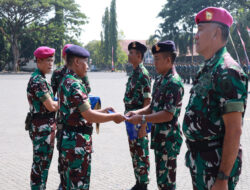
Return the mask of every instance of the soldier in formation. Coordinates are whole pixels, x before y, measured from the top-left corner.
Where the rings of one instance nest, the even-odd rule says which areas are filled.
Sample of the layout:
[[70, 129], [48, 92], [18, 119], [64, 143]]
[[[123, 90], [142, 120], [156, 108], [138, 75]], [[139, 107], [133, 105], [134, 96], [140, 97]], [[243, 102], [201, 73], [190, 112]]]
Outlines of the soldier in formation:
[[[143, 65], [142, 61], [143, 61], [144, 54], [147, 49], [145, 45], [135, 41], [136, 42], [131, 42], [128, 46], [129, 53], [128, 58], [129, 63], [133, 65], [133, 70], [129, 76], [124, 97], [125, 110], [125, 114], [130, 111], [140, 109], [149, 105], [151, 100], [151, 82], [148, 71]], [[150, 165], [149, 160], [148, 135], [131, 140], [128, 138], [130, 152], [132, 160], [134, 170], [134, 174], [136, 179], [136, 183], [131, 190], [146, 190], [149, 182], [149, 173]], [[144, 130], [146, 126], [144, 126], [139, 130], [139, 134]]]

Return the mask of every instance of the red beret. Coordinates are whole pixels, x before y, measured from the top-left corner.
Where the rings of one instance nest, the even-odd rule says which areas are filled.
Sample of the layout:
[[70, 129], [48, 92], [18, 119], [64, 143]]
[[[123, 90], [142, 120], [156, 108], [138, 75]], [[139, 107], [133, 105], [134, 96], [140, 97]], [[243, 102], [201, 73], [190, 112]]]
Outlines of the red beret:
[[226, 9], [222, 8], [213, 7], [209, 7], [202, 10], [196, 15], [195, 20], [196, 24], [202, 23], [213, 22], [223, 24], [229, 27], [231, 26], [233, 22], [233, 18], [229, 12]]
[[66, 54], [66, 49], [74, 44], [66, 44], [63, 49], [62, 52], [62, 56], [65, 56]]
[[43, 46], [42, 46], [38, 48], [34, 51], [34, 56], [37, 58], [44, 59], [42, 58], [47, 58], [53, 56], [55, 52], [55, 49], [49, 47]]

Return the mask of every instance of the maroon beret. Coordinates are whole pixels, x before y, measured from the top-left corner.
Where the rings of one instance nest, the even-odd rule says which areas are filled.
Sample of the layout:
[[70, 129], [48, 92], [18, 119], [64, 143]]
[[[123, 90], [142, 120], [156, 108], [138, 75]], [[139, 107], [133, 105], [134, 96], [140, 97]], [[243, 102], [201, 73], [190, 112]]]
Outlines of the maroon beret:
[[55, 49], [45, 46], [42, 46], [38, 48], [34, 51], [34, 56], [37, 58], [43, 59], [46, 58], [53, 56], [55, 52]]
[[62, 56], [65, 56], [66, 54], [66, 49], [74, 44], [66, 44], [63, 49], [62, 52]]
[[206, 23], [210, 22], [219, 23], [225, 25], [229, 27], [231, 26], [233, 22], [233, 18], [229, 12], [226, 9], [222, 8], [212, 7], [208, 7], [202, 10], [196, 15], [195, 20], [196, 24], [202, 23]]

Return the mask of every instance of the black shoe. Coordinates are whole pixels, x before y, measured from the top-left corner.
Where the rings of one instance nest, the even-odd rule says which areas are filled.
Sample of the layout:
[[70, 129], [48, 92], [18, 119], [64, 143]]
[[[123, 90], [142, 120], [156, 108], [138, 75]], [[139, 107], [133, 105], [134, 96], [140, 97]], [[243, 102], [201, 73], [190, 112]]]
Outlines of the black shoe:
[[132, 188], [131, 190], [147, 190], [147, 184], [142, 184], [136, 183]]

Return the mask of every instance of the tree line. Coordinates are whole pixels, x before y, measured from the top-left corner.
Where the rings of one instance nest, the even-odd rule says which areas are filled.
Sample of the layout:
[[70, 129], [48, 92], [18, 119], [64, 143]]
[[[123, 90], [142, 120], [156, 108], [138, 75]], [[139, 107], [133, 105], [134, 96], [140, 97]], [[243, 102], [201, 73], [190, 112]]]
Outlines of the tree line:
[[100, 36], [101, 40], [99, 41], [92, 41], [88, 43], [86, 47], [90, 52], [92, 56], [91, 57], [92, 63], [93, 63], [98, 67], [102, 69], [111, 69], [112, 67], [112, 61], [113, 63], [115, 68], [118, 69], [123, 69], [123, 65], [128, 62], [127, 61], [127, 57], [126, 52], [122, 51], [122, 47], [120, 46], [119, 42], [121, 39], [122, 34], [119, 35], [117, 28], [117, 23], [116, 4], [116, 0], [112, 0], [111, 3], [110, 8], [106, 7], [102, 19], [102, 28], [103, 30], [101, 31]]
[[[175, 41], [179, 51], [179, 56], [185, 55], [189, 52], [193, 55], [194, 38], [196, 27], [194, 19], [196, 14], [201, 10], [209, 6], [222, 7], [226, 9], [233, 15], [234, 19], [234, 23], [230, 31], [231, 35], [237, 51], [241, 60], [245, 60], [244, 50], [239, 37], [237, 30], [239, 30], [241, 34], [242, 38], [245, 43], [247, 51], [248, 57], [250, 54], [250, 36], [247, 31], [247, 28], [250, 28], [249, 20], [250, 20], [250, 0], [236, 0], [238, 1], [225, 0], [221, 1], [217, 0], [206, 0], [208, 1], [200, 0], [191, 1], [181, 0], [172, 0], [166, 2], [161, 11], [159, 12], [158, 17], [162, 18], [163, 22], [159, 24], [159, 29], [156, 30], [154, 34], [149, 37], [148, 42], [149, 44], [153, 44], [156, 41], [162, 41], [167, 39]], [[227, 47], [231, 54], [236, 58], [236, 54], [233, 48], [231, 41], [229, 41]]]
[[7, 63], [9, 70], [17, 71], [17, 65], [20, 64], [20, 58], [24, 58], [28, 60], [33, 58], [33, 51], [39, 46], [46, 45], [56, 49], [55, 63], [61, 63], [61, 51], [64, 44], [69, 43], [79, 44], [77, 39], [81, 33], [80, 26], [88, 23], [86, 15], [79, 10], [79, 5], [73, 0], [0, 0], [0, 70], [2, 70]]

